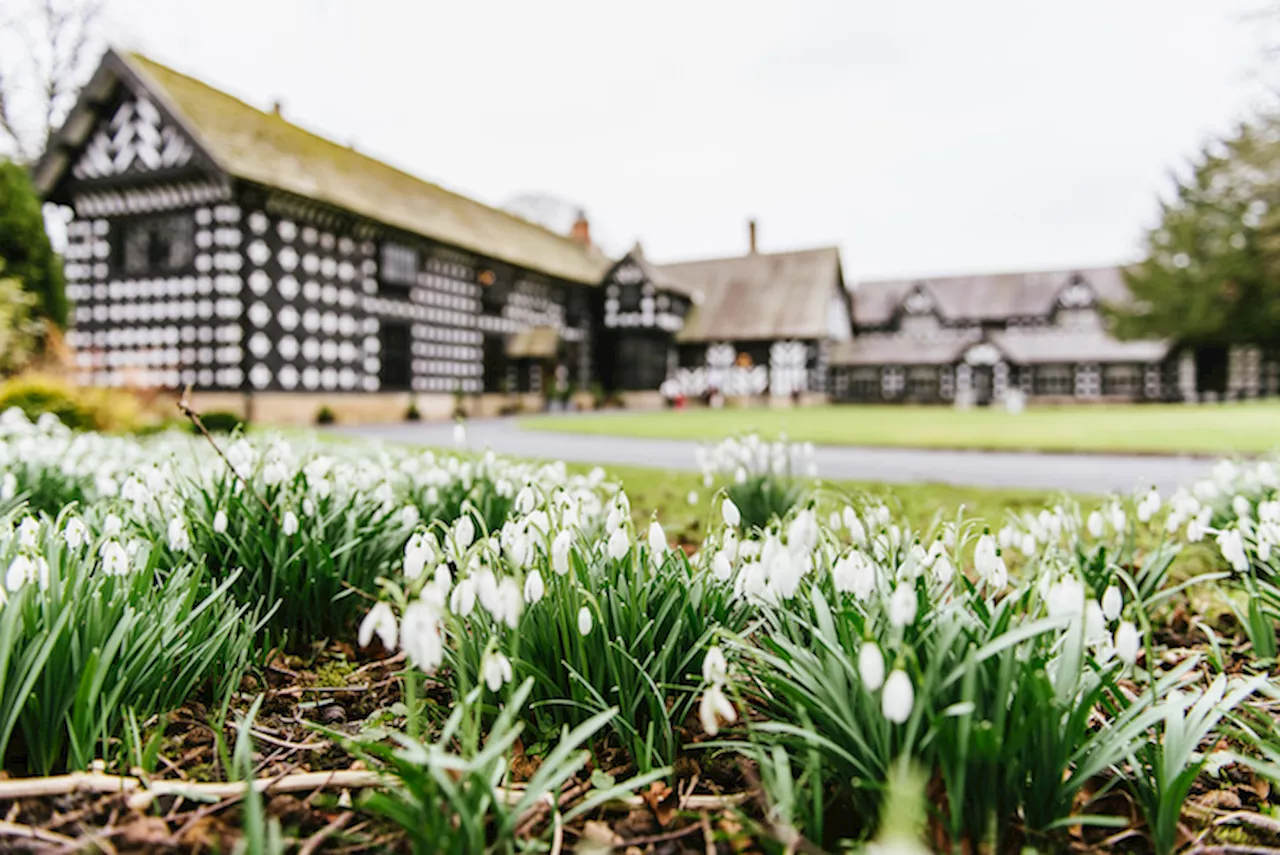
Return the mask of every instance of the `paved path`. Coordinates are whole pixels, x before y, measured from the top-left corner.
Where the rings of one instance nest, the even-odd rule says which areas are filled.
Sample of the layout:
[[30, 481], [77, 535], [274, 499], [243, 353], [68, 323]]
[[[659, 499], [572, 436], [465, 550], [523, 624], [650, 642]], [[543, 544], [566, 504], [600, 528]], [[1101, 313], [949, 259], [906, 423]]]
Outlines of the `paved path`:
[[[1189, 457], [1049, 454], [1028, 452], [977, 452], [915, 449], [829, 446], [817, 448], [816, 461], [823, 478], [896, 483], [939, 482], [965, 486], [1014, 487], [1082, 492], [1123, 491], [1154, 484], [1164, 493], [1208, 474], [1213, 461]], [[521, 430], [512, 418], [474, 420], [468, 424], [468, 446], [474, 449], [490, 448], [501, 454], [538, 459], [559, 459], [575, 462], [642, 466], [686, 470], [696, 470], [693, 441], [567, 434]], [[340, 432], [387, 440], [411, 442], [447, 448], [453, 446], [453, 423], [431, 422], [337, 428]]]

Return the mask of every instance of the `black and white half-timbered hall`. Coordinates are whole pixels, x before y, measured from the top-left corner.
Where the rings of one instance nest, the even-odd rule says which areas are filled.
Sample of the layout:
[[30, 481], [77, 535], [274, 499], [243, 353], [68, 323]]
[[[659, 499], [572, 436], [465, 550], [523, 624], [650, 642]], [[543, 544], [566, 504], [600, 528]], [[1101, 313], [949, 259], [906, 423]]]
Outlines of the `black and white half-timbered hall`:
[[[658, 265], [639, 248], [610, 261], [592, 244], [585, 215], [566, 236], [448, 191], [300, 127], [136, 54], [110, 51], [33, 173], [44, 198], [71, 211], [65, 256], [76, 379], [87, 384], [176, 389], [190, 385], [222, 407], [251, 408], [264, 421], [309, 421], [323, 404], [367, 420], [401, 417], [411, 400], [424, 415], [448, 415], [461, 394], [472, 412], [494, 411], [518, 397], [525, 408], [570, 390], [616, 392], [630, 401], [657, 401], [659, 386], [692, 397], [952, 401], [996, 402], [1013, 386], [1037, 396], [1165, 398], [1195, 394], [1198, 370], [1161, 342], [1117, 342], [1106, 333], [1096, 306], [1125, 295], [1118, 270], [863, 283], [847, 288], [836, 248], [759, 253], [752, 222], [746, 255]], [[1276, 367], [1243, 352], [1231, 355], [1227, 383], [1246, 394], [1275, 390]]]

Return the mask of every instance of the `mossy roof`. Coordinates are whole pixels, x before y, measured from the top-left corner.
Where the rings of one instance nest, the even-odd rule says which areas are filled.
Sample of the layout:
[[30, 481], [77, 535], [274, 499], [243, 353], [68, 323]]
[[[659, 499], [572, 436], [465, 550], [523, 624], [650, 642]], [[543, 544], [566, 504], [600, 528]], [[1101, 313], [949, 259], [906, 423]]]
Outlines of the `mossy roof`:
[[366, 155], [300, 128], [278, 115], [260, 110], [230, 95], [136, 53], [121, 55], [138, 75], [162, 94], [198, 136], [197, 141], [222, 169], [230, 175], [333, 205], [397, 228], [548, 275], [575, 282], [597, 285], [610, 264], [602, 254], [563, 236], [409, 174]]

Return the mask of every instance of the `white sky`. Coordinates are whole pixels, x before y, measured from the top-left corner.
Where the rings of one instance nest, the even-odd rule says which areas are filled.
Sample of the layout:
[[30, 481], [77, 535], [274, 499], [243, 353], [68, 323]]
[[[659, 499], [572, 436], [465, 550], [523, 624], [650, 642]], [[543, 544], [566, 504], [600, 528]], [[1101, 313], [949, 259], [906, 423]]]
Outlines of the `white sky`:
[[306, 0], [111, 0], [111, 38], [265, 108], [279, 97], [288, 119], [493, 205], [524, 191], [549, 191], [587, 207], [597, 242], [617, 254], [639, 239], [656, 261], [739, 253], [745, 249], [747, 216], [759, 218], [762, 250], [837, 243], [849, 277], [1113, 263], [1135, 257], [1169, 177], [1211, 134], [1223, 132], [1260, 102], [1263, 28], [1250, 14], [1262, 0], [978, 0], [645, 2]]

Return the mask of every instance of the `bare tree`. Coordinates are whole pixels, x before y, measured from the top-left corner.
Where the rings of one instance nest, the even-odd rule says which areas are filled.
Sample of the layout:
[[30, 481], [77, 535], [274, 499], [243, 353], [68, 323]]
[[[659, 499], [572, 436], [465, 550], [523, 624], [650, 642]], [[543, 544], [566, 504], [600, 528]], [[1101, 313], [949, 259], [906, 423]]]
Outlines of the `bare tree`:
[[77, 92], [90, 75], [98, 57], [97, 25], [105, 0], [14, 0], [6, 17], [0, 20], [0, 141], [20, 160], [33, 160], [45, 150], [52, 136], [73, 106]]

